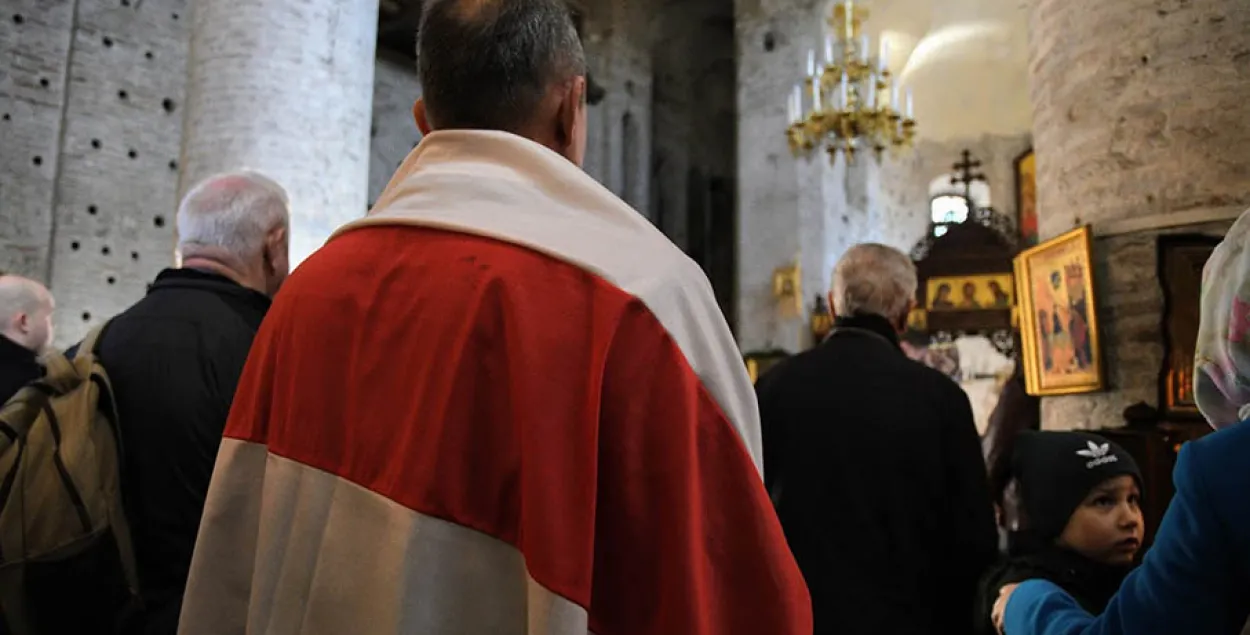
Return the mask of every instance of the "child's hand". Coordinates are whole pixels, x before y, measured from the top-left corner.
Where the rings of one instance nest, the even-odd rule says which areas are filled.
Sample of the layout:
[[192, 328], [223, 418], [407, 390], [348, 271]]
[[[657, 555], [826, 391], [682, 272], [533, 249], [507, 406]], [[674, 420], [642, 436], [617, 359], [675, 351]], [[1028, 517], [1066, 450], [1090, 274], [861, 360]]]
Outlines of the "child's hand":
[[991, 616], [994, 625], [1000, 634], [1004, 634], [1003, 624], [1005, 609], [1011, 596], [1018, 584], [1009, 584], [1002, 587], [998, 598], [992, 607]]

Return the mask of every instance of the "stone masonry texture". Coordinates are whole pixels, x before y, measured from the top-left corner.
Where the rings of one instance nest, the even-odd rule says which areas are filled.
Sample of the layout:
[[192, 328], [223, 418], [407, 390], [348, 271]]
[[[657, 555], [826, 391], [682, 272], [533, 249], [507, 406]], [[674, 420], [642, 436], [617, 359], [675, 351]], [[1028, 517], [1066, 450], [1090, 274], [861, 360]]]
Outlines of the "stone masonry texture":
[[[1250, 45], [1250, 4], [1241, 0], [1103, 0], [1096, 2], [1035, 0], [1030, 19], [1030, 90], [1035, 113], [1034, 140], [1037, 156], [1040, 233], [1044, 239], [1089, 222], [1096, 233], [1111, 222], [1208, 210], [1233, 214], [1250, 205]], [[1109, 390], [1103, 393], [1044, 399], [1043, 424], [1052, 428], [1093, 428], [1123, 424], [1122, 409], [1140, 400], [1157, 406], [1157, 382], [1162, 353], [1160, 342], [1161, 294], [1155, 277], [1155, 230], [1097, 238], [1095, 247], [1096, 291]], [[1168, 230], [1218, 233], [1224, 226], [1217, 224]]]
[[735, 19], [738, 65], [737, 99], [738, 121], [738, 341], [745, 351], [776, 348], [795, 350], [804, 344], [805, 318], [781, 311], [772, 297], [772, 276], [774, 269], [802, 260], [805, 306], [813, 295], [822, 291], [828, 260], [825, 256], [825, 217], [836, 212], [823, 204], [828, 190], [837, 190], [841, 178], [822, 153], [805, 159], [792, 156], [784, 137], [787, 96], [800, 68], [805, 50], [815, 45], [818, 33], [813, 25], [822, 3], [811, 0], [735, 0]]
[[[420, 90], [412, 60], [385, 54], [373, 61], [376, 4], [348, 9], [346, 3], [218, 2], [193, 4], [192, 0], [6, 0], [0, 22], [0, 135], [6, 140], [0, 158], [0, 268], [48, 282], [58, 299], [58, 345], [73, 343], [88, 329], [139, 299], [158, 270], [173, 264], [178, 194], [212, 172], [245, 167], [267, 172], [289, 188], [294, 204], [295, 257], [314, 248], [334, 226], [363, 214], [420, 137], [409, 111]], [[659, 132], [690, 155], [689, 164], [706, 176], [733, 177], [734, 48], [730, 15], [719, 0], [681, 3], [595, 0], [579, 4], [591, 71], [606, 97], [590, 109], [586, 171], [655, 221], [681, 245], [686, 231], [684, 179], [656, 182], [651, 139]], [[682, 18], [702, 24], [687, 51], [673, 48], [683, 40]], [[662, 198], [678, 205], [661, 220], [651, 208]], [[663, 95], [652, 91], [658, 77], [669, 86]], [[668, 114], [669, 124], [654, 119], [659, 110]]]
[[264, 173], [286, 187], [292, 203], [291, 257], [293, 266], [319, 247], [335, 228], [364, 214], [368, 199], [369, 146], [377, 22], [377, 0], [342, 3], [332, 0], [299, 1], [295, 0], [214, 0], [196, 3], [187, 78], [187, 105], [183, 145], [182, 193], [213, 173], [248, 168]]
[[154, 274], [173, 261], [173, 213], [175, 208], [189, 10], [186, 0], [38, 2], [8, 2], [3, 28], [5, 53], [0, 65], [0, 96], [6, 126], [13, 126], [18, 147], [4, 152], [0, 216], [0, 250], [8, 267], [48, 282], [58, 301], [56, 320], [58, 344], [73, 343], [88, 329], [140, 297]]
[[21, 274], [47, 282], [50, 240], [53, 229], [52, 207], [60, 148], [59, 141], [65, 102], [67, 67], [75, 14], [75, 0], [24, 0], [6, 2], [0, 17], [0, 137], [4, 140], [0, 156], [0, 270]]

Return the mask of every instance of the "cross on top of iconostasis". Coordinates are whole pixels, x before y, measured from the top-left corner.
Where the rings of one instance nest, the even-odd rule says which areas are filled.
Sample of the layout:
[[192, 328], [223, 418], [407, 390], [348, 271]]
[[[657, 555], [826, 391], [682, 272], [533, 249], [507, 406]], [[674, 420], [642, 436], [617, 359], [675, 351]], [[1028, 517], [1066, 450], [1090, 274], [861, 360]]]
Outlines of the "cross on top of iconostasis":
[[971, 184], [978, 181], [986, 182], [985, 174], [976, 170], [982, 167], [982, 162], [972, 158], [971, 152], [966, 149], [961, 152], [962, 160], [952, 165], [953, 174], [951, 180], [951, 185], [963, 185], [964, 197], [971, 202]]

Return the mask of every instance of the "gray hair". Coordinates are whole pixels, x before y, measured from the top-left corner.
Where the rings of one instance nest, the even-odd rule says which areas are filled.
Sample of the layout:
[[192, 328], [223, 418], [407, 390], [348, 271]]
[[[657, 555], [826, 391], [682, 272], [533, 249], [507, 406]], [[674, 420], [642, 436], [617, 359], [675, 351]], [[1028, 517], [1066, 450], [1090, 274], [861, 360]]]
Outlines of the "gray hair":
[[240, 260], [248, 260], [262, 251], [266, 235], [275, 228], [286, 228], [289, 224], [289, 201], [285, 190], [273, 180], [255, 172], [240, 171], [210, 176], [195, 186], [184, 196], [177, 214], [178, 248], [184, 254], [206, 248], [217, 248]]
[[836, 311], [842, 316], [869, 314], [885, 317], [892, 320], [902, 317], [907, 311], [915, 296], [918, 283], [915, 265], [906, 254], [889, 246], [873, 243], [866, 243], [851, 247], [839, 261], [833, 272], [832, 293]]
[[429, 122], [436, 129], [502, 130], [516, 133], [530, 122], [551, 87], [586, 74], [585, 55], [569, 9], [562, 0], [426, 0], [417, 35], [418, 72]]

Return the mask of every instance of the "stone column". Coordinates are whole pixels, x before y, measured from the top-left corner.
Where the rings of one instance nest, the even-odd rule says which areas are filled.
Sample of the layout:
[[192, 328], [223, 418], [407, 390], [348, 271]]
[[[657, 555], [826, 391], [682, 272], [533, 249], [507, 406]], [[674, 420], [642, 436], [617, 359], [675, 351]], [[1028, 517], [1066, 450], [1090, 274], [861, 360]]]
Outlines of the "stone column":
[[[736, 37], [738, 44], [738, 248], [737, 337], [744, 352], [778, 348], [795, 352], [808, 345], [807, 318], [815, 293], [824, 293], [828, 277], [826, 231], [829, 209], [825, 199], [835, 199], [840, 181], [822, 151], [810, 157], [793, 158], [786, 142], [786, 103], [792, 87], [801, 76], [807, 49], [819, 46], [820, 30], [816, 27], [825, 3], [821, 0], [735, 0]], [[781, 310], [771, 291], [773, 270], [794, 263], [797, 259], [803, 270], [804, 314], [795, 316]]]
[[1095, 248], [1096, 288], [1109, 392], [1044, 399], [1043, 425], [1050, 428], [1093, 428], [1123, 424], [1122, 409], [1138, 400], [1158, 405], [1157, 383], [1163, 356], [1161, 327], [1162, 294], [1156, 275], [1156, 236], [1169, 232], [1221, 233], [1250, 202], [1250, 4], [1242, 0], [1101, 0], [1094, 2], [1035, 0], [1031, 17], [1030, 64], [1040, 232], [1043, 240], [1088, 222], [1097, 236]]
[[333, 0], [216, 0], [195, 3], [188, 75], [180, 193], [213, 173], [244, 168], [258, 170], [286, 187], [292, 202], [291, 265], [295, 265], [318, 248], [335, 228], [366, 213], [371, 112], [379, 0], [344, 2]]

